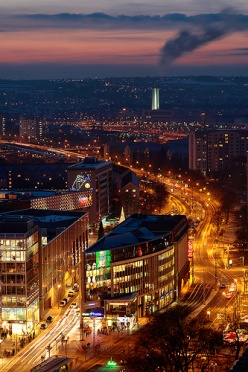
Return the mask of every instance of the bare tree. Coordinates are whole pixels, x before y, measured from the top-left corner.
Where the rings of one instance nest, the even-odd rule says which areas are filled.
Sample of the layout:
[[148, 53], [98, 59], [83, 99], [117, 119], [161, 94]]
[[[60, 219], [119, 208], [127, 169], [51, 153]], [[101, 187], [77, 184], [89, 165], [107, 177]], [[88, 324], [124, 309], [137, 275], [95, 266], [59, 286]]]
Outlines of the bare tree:
[[177, 305], [170, 308], [165, 312], [155, 315], [147, 326], [143, 328], [135, 345], [135, 356], [131, 356], [127, 361], [127, 371], [151, 372], [155, 371], [172, 372], [184, 372], [193, 371], [196, 365], [201, 368], [201, 371], [205, 371], [209, 364], [212, 356], [218, 351], [222, 344], [222, 332], [217, 332], [199, 318], [193, 319], [189, 317], [191, 311], [190, 308], [184, 305]]

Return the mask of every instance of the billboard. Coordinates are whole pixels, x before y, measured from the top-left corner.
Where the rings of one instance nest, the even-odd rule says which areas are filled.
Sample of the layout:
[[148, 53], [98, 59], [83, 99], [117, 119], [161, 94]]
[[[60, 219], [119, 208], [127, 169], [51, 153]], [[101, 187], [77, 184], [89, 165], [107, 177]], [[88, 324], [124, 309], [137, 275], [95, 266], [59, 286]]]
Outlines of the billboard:
[[111, 265], [111, 255], [110, 250], [105, 250], [107, 251], [102, 251], [96, 252], [96, 267], [97, 269], [105, 267], [110, 267]]

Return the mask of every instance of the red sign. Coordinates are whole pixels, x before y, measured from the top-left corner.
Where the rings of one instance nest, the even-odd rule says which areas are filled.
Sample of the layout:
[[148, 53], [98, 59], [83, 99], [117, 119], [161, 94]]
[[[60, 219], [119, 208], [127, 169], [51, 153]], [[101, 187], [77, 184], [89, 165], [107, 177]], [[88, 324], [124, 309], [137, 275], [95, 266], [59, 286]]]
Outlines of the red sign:
[[192, 240], [188, 240], [188, 257], [191, 258], [193, 257], [193, 244]]

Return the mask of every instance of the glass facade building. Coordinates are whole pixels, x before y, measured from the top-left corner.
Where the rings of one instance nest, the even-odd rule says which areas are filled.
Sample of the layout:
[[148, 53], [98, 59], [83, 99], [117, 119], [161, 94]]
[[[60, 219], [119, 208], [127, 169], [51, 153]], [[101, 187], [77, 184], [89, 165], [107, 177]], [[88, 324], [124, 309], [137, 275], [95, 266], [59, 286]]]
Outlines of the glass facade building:
[[11, 330], [15, 334], [29, 334], [35, 329], [35, 325], [39, 319], [39, 258], [38, 251], [39, 247], [38, 226], [34, 224], [33, 219], [28, 216], [1, 216], [0, 223], [0, 238], [1, 280], [1, 316], [3, 328]]

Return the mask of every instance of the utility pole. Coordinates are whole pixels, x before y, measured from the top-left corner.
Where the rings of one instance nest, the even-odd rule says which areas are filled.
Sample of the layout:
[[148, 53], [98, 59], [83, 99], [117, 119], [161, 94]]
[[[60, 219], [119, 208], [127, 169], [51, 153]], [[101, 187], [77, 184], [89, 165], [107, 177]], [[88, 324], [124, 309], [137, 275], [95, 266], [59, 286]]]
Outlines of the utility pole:
[[206, 299], [205, 284], [205, 270], [203, 270], [203, 302], [204, 306], [206, 303]]

